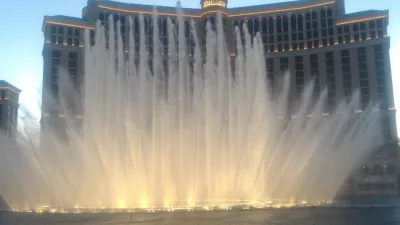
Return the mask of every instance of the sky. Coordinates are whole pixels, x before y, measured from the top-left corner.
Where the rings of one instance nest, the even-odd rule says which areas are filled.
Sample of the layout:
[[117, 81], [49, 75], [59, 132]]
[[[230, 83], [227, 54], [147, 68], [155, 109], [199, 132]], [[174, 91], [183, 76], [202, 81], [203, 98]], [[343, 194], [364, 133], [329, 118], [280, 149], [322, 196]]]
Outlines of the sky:
[[[4, 79], [22, 90], [20, 101], [21, 107], [27, 108], [37, 115], [40, 115], [39, 100], [41, 95], [40, 91], [42, 79], [42, 69], [43, 65], [41, 52], [43, 47], [43, 34], [41, 30], [44, 15], [64, 15], [80, 17], [82, 8], [87, 5], [87, 0], [0, 0], [2, 12], [0, 16], [0, 80]], [[346, 0], [346, 13], [372, 9], [382, 10], [389, 9], [389, 35], [391, 38], [391, 61], [395, 100], [397, 106], [400, 106], [400, 64], [396, 64], [400, 59], [400, 0]], [[260, 4], [283, 2], [282, 0], [228, 0], [228, 7], [233, 7]], [[175, 6], [176, 0], [119, 0], [117, 1], [130, 3]], [[187, 7], [200, 8], [200, 0], [181, 0], [183, 7]], [[400, 117], [398, 112], [398, 120], [400, 124]]]

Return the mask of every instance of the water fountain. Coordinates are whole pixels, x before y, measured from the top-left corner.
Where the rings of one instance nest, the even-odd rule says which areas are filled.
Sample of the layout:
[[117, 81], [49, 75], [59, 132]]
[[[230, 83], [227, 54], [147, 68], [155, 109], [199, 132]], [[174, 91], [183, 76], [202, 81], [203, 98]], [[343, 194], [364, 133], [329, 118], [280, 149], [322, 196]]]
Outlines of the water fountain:
[[[134, 46], [134, 29], [130, 29], [128, 56], [124, 55], [122, 39], [114, 40], [114, 23], [110, 17], [109, 50], [105, 46], [104, 28], [98, 21], [96, 29], [95, 46], [90, 46], [89, 32], [85, 31], [85, 83], [83, 105], [85, 112], [82, 128], [75, 128], [75, 112], [68, 111], [69, 100], [78, 98], [71, 85], [62, 78], [60, 97], [65, 118], [69, 143], [60, 142], [55, 132], [48, 130], [42, 134], [43, 141], [39, 146], [31, 141], [38, 138], [29, 136], [16, 146], [12, 143], [0, 149], [0, 192], [11, 207], [16, 210], [67, 209], [154, 209], [199, 208], [210, 209], [214, 207], [229, 208], [236, 205], [251, 206], [266, 206], [332, 199], [346, 178], [372, 150], [381, 143], [378, 129], [379, 117], [372, 109], [358, 114], [358, 94], [351, 101], [342, 100], [333, 112], [326, 112], [326, 92], [322, 92], [318, 100], [314, 101], [312, 80], [305, 90], [298, 108], [294, 109], [290, 95], [290, 78], [282, 79], [280, 91], [273, 94], [266, 78], [264, 55], [260, 35], [253, 40], [244, 28], [244, 44], [237, 29], [237, 54], [233, 59], [227, 51], [222, 23], [217, 23], [216, 32], [208, 25], [207, 30], [206, 53], [196, 44], [193, 55], [189, 53], [183, 29], [176, 29], [184, 26], [184, 19], [179, 16], [175, 22], [168, 20], [169, 39], [168, 52], [163, 52], [158, 34], [158, 27], [154, 25], [154, 54], [149, 54], [145, 43], [144, 18], [140, 16], [140, 48], [138, 53]], [[196, 32], [193, 28], [190, 34], [198, 44]], [[158, 21], [156, 12], [152, 21]], [[130, 18], [129, 27], [135, 25]]]

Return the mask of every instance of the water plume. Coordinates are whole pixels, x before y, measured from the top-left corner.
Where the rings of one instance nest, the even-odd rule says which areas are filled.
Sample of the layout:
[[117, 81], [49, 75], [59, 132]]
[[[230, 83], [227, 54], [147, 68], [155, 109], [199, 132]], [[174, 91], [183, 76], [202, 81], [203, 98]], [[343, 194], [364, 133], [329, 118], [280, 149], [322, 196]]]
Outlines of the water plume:
[[[96, 28], [95, 46], [91, 46], [89, 32], [85, 30], [84, 88], [77, 90], [63, 75], [60, 81], [60, 97], [54, 100], [53, 107], [61, 111], [64, 118], [57, 118], [59, 125], [53, 123], [42, 123], [41, 143], [36, 145], [32, 140], [38, 140], [37, 136], [27, 135], [17, 143], [2, 139], [0, 153], [0, 193], [13, 209], [28, 209], [41, 206], [50, 206], [60, 208], [122, 208], [189, 207], [262, 203], [295, 200], [321, 200], [333, 198], [346, 178], [382, 141], [379, 134], [379, 114], [370, 109], [357, 114], [359, 98], [357, 93], [349, 103], [345, 100], [338, 103], [334, 110], [328, 111], [325, 91], [314, 101], [312, 80], [306, 87], [301, 100], [292, 99], [289, 75], [281, 79], [282, 86], [272, 89], [266, 78], [265, 56], [260, 35], [251, 37], [245, 28], [235, 32], [237, 38], [236, 57], [231, 57], [227, 49], [223, 25], [220, 14], [215, 27], [208, 23], [206, 30], [205, 53], [197, 36], [194, 24], [181, 16], [167, 21], [168, 37], [167, 49], [162, 43], [157, 24], [153, 26], [151, 46], [145, 34], [145, 15], [140, 15], [138, 23], [129, 18], [129, 39], [124, 43], [121, 38], [119, 25], [110, 17], [107, 30], [98, 21]], [[77, 117], [73, 107], [85, 109], [83, 118]], [[188, 34], [184, 29], [186, 22], [191, 25]], [[159, 21], [155, 12], [150, 18], [154, 21]], [[135, 38], [140, 38], [139, 48], [135, 42]], [[128, 47], [128, 53], [124, 52], [124, 46]], [[187, 45], [189, 37], [192, 45]]]

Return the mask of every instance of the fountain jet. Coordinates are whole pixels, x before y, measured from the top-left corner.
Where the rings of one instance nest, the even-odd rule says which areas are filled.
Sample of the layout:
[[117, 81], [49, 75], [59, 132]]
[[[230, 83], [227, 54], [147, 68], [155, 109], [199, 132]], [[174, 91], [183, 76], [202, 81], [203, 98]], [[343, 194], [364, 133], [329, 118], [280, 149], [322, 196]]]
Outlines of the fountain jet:
[[[161, 37], [158, 23], [159, 19], [156, 12], [150, 16], [140, 15], [138, 22], [129, 17], [129, 38], [124, 42], [120, 35], [120, 25], [110, 17], [106, 28], [97, 23], [95, 45], [91, 47], [89, 31], [85, 32], [84, 88], [77, 91], [64, 75], [60, 82], [60, 96], [54, 100], [54, 106], [64, 117], [55, 119], [63, 125], [43, 124], [40, 145], [33, 144], [37, 137], [27, 136], [17, 144], [1, 139], [0, 160], [0, 193], [12, 208], [20, 210], [50, 206], [62, 209], [73, 208], [165, 208], [228, 206], [332, 199], [346, 178], [372, 150], [382, 143], [379, 128], [379, 115], [371, 109], [357, 114], [359, 98], [356, 93], [351, 101], [342, 100], [333, 110], [326, 103], [326, 90], [316, 97], [313, 91], [313, 81], [309, 81], [301, 99], [293, 97], [289, 75], [284, 76], [273, 89], [267, 79], [262, 41], [259, 34], [252, 38], [245, 28], [236, 28], [236, 56], [232, 57], [228, 51], [221, 16], [218, 17], [216, 26], [208, 24], [205, 44], [199, 43], [193, 21], [187, 21], [181, 16], [167, 20], [166, 36]], [[83, 120], [77, 117], [74, 108], [81, 104], [84, 110]], [[65, 127], [63, 136], [58, 134], [60, 127]], [[150, 28], [153, 37], [148, 36]]]

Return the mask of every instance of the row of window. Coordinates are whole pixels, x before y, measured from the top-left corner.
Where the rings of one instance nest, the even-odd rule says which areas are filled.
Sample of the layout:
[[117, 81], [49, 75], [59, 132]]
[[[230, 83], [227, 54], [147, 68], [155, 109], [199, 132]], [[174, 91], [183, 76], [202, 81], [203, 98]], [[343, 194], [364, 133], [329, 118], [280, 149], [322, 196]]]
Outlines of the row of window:
[[325, 55], [326, 76], [327, 78], [328, 98], [328, 105], [336, 105], [336, 82], [335, 73], [334, 56], [333, 52], [326, 52]]
[[[335, 74], [336, 69], [335, 64], [334, 52], [325, 52], [325, 65], [320, 65], [319, 57], [316, 53], [309, 56], [309, 64], [308, 66], [311, 77], [315, 82], [314, 91], [313, 95], [315, 100], [319, 98], [321, 88], [319, 74], [323, 71], [320, 71], [320, 67], [324, 68], [326, 73], [326, 83], [328, 90], [328, 97], [329, 105], [335, 105], [336, 101], [337, 82]], [[361, 94], [361, 100], [362, 108], [366, 108], [369, 104], [371, 100], [370, 93], [370, 89], [371, 85], [369, 80], [368, 71], [375, 69], [371, 68], [367, 64], [367, 51], [365, 47], [358, 47], [356, 51], [358, 66], [359, 85]], [[340, 63], [343, 91], [344, 96], [350, 100], [354, 91], [353, 76], [351, 66], [354, 62], [351, 61], [350, 53], [350, 49], [340, 50]], [[379, 96], [379, 100], [382, 104], [382, 109], [387, 109], [387, 102], [384, 83], [385, 75], [383, 52], [382, 45], [377, 45], [373, 47], [377, 85], [377, 88]], [[297, 98], [300, 100], [304, 91], [305, 79], [305, 68], [303, 56], [295, 56], [294, 61], [296, 82], [295, 80]], [[273, 84], [276, 76], [278, 76], [289, 69], [289, 57], [281, 57], [279, 60], [279, 68], [275, 68], [274, 62], [274, 58], [267, 58], [266, 67], [268, 74], [268, 80]], [[60, 73], [61, 61], [61, 52], [55, 49], [52, 54], [51, 84], [55, 86], [53, 88], [55, 97], [58, 93], [58, 85]], [[77, 80], [77, 70], [78, 56], [76, 52], [68, 52], [68, 72], [73, 83], [76, 84]]]
[[[60, 78], [61, 60], [61, 51], [57, 50], [53, 50], [52, 53], [51, 57], [52, 61], [51, 70], [51, 74], [50, 78], [51, 82], [51, 87], [50, 87], [53, 97], [57, 97], [59, 93], [59, 82]], [[68, 52], [68, 68], [67, 66], [70, 83], [71, 82], [75, 87], [77, 85], [78, 73], [77, 74], [78, 68], [78, 53], [76, 52]]]
[[68, 73], [69, 75], [70, 81], [75, 87], [77, 84], [77, 74], [78, 66], [77, 68], [78, 60], [78, 56], [77, 52], [69, 52], [68, 59]]
[[57, 44], [61, 44], [71, 46], [79, 46], [80, 42], [80, 34], [81, 30], [80, 28], [68, 27], [57, 25], [52, 25], [51, 28], [51, 43]]
[[367, 22], [360, 22], [358, 23], [341, 25], [337, 26], [338, 42], [339, 43], [347, 43], [351, 41], [351, 37], [352, 37], [354, 41], [358, 41], [363, 40], [379, 38], [384, 37], [384, 36], [387, 32], [387, 24], [386, 19], [379, 19], [375, 20], [371, 20]]
[[[353, 71], [357, 73], [357, 75], [352, 73], [352, 66], [355, 62], [351, 60], [349, 49], [339, 51], [340, 57], [341, 80], [343, 89], [343, 94], [346, 99], [350, 101], [356, 88], [360, 88], [361, 96], [361, 105], [362, 109], [368, 108], [372, 99], [370, 95], [371, 91], [370, 89], [372, 84], [370, 84], [369, 71], [374, 70], [367, 65], [367, 51], [365, 47], [360, 47], [356, 49], [356, 59], [358, 63], [358, 68]], [[320, 65], [319, 55], [315, 54], [311, 54], [309, 57], [309, 63], [308, 67], [311, 77], [315, 82], [313, 93], [314, 100], [318, 100], [321, 91], [320, 82], [320, 68], [324, 68], [326, 75], [326, 85], [328, 89], [328, 104], [334, 106], [336, 103], [337, 82], [334, 52], [325, 52], [325, 65]], [[375, 63], [376, 79], [380, 81], [376, 85], [379, 97], [377, 100], [380, 102], [382, 110], [387, 110], [387, 100], [385, 94], [385, 87], [381, 79], [383, 80], [385, 74], [382, 47], [381, 45], [375, 45], [372, 50], [375, 52], [369, 54], [375, 54]], [[303, 56], [294, 56], [294, 68], [296, 92], [297, 99], [300, 100], [304, 91], [305, 79], [304, 75], [305, 73], [305, 61]], [[273, 58], [268, 58], [266, 62], [266, 67], [268, 74], [268, 79], [273, 86], [275, 78], [287, 71], [289, 61], [288, 57], [281, 57], [279, 60], [279, 67], [275, 67]], [[353, 83], [354, 77], [359, 76], [359, 86]]]
[[1, 89], [0, 95], [0, 99], [8, 99], [15, 102], [18, 102], [19, 96], [18, 94], [12, 91], [8, 91], [4, 89], [2, 91]]
[[382, 191], [386, 190], [390, 191], [395, 190], [395, 186], [396, 187], [394, 183], [367, 183], [365, 184], [359, 184], [358, 187], [360, 191]]
[[[8, 105], [8, 110], [3, 106], [5, 106], [4, 104], [0, 104], [0, 127], [2, 126], [3, 122], [3, 118], [7, 118], [9, 124], [15, 124], [18, 118], [18, 108], [10, 105]], [[4, 116], [3, 112], [8, 114]]]
[[[276, 52], [294, 50], [300, 50], [335, 45], [335, 31], [338, 35], [337, 43], [345, 43], [382, 37], [387, 33], [387, 22], [385, 18], [351, 24], [339, 25], [335, 26], [332, 10], [328, 8], [318, 11], [273, 17], [268, 17], [237, 21], [233, 21], [233, 26], [243, 28], [245, 25], [252, 37], [258, 32], [261, 33], [266, 52]], [[155, 26], [152, 16], [144, 16], [141, 22], [138, 15], [133, 18], [133, 25], [136, 50], [138, 53], [140, 44], [139, 38], [141, 30], [143, 30], [146, 38], [146, 43], [149, 48], [149, 52], [152, 52], [154, 30], [157, 26], [162, 45], [168, 45], [168, 24], [166, 18], [159, 18]], [[117, 39], [117, 25], [119, 23], [123, 44], [127, 38], [126, 32], [128, 29], [128, 24], [125, 16], [100, 13], [98, 18], [105, 27], [106, 43], [108, 48], [109, 30], [109, 21], [107, 18], [112, 17], [114, 22], [115, 39]], [[68, 28], [67, 37], [64, 37], [65, 29], [60, 26], [53, 25], [51, 42], [60, 44], [66, 42], [65, 45], [79, 46], [79, 28]], [[191, 26], [189, 21], [185, 20], [184, 25], [185, 37], [191, 39], [190, 34]], [[205, 25], [206, 20], [211, 22], [211, 26], [215, 30], [216, 22], [214, 16], [202, 21]], [[171, 17], [171, 21], [175, 24], [175, 18]], [[226, 24], [226, 20], [224, 20], [224, 27]], [[92, 45], [95, 39], [92, 38]], [[143, 29], [140, 28], [143, 23]]]
[[379, 164], [376, 164], [370, 167], [366, 166], [363, 166], [361, 170], [362, 174], [367, 175], [383, 175], [385, 174], [390, 175], [394, 175], [396, 171], [396, 166], [392, 164], [390, 164], [383, 166]]
[[319, 97], [320, 93], [319, 73], [319, 68], [318, 57], [316, 54], [312, 54], [311, 56], [310, 54], [310, 73], [311, 77], [314, 81], [313, 99], [315, 101], [317, 101]]
[[61, 52], [58, 50], [53, 50], [52, 53], [51, 57], [52, 61], [51, 74], [51, 82], [50, 87], [52, 96], [54, 97], [58, 96], [59, 90], [60, 68], [61, 70]]
[[361, 98], [361, 107], [363, 108], [367, 108], [370, 102], [369, 89], [368, 67], [367, 61], [367, 57], [366, 48], [364, 47], [361, 47], [357, 48], [357, 54], [359, 77], [360, 86]]

